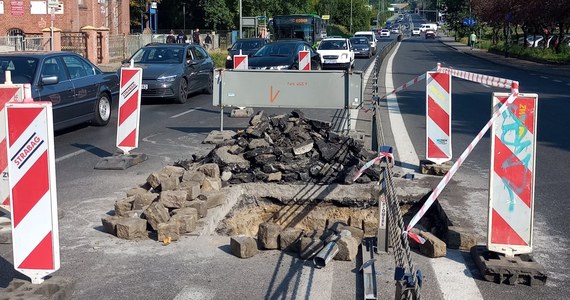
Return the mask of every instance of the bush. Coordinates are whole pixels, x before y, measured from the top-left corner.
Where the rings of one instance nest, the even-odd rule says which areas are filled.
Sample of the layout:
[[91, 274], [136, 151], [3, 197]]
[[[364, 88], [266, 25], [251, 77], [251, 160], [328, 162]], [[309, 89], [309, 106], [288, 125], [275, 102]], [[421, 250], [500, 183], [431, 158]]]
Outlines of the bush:
[[215, 68], [225, 68], [225, 63], [227, 58], [228, 52], [225, 50], [217, 49], [215, 50], [209, 50], [208, 52], [212, 58], [214, 62]]
[[336, 24], [329, 24], [327, 28], [327, 36], [333, 36], [350, 37], [352, 36], [347, 28], [344, 26]]

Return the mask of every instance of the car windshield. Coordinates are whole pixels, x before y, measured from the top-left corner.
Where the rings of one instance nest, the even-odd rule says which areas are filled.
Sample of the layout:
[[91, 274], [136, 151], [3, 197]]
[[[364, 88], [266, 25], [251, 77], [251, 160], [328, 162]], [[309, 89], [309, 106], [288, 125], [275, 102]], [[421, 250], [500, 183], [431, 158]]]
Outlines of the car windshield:
[[184, 52], [185, 49], [181, 47], [180, 48], [168, 47], [143, 47], [136, 52], [133, 56], [134, 63], [160, 64], [164, 64], [181, 63], [185, 57]]
[[372, 40], [372, 36], [370, 35], [355, 35], [355, 37], [364, 37], [370, 39], [368, 40]]
[[366, 46], [369, 42], [367, 38], [360, 37], [358, 38], [351, 38], [350, 40], [352, 44], [356, 45], [361, 44], [366, 44]]
[[243, 50], [247, 51], [250, 50], [259, 49], [261, 46], [261, 41], [238, 41], [232, 46], [231, 50]]
[[31, 83], [35, 75], [38, 63], [37, 59], [25, 57], [0, 56], [0, 82], [3, 83], [6, 81], [5, 74], [6, 70], [11, 72], [11, 79], [13, 83]]
[[268, 44], [264, 46], [256, 52], [253, 56], [256, 57], [266, 57], [271, 56], [288, 57], [293, 55], [296, 48], [296, 44], [274, 43], [272, 44]]
[[318, 48], [320, 50], [347, 50], [348, 46], [346, 40], [322, 40]]

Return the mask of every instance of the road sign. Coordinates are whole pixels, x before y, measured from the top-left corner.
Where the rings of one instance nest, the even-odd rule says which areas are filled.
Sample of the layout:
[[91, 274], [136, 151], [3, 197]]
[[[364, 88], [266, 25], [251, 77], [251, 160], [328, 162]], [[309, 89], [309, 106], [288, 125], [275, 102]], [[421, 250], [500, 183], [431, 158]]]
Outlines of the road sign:
[[131, 67], [129, 68], [121, 68], [119, 103], [118, 121], [116, 146], [126, 154], [133, 149], [138, 147], [139, 127], [142, 78], [142, 69]]
[[426, 159], [438, 164], [451, 160], [452, 156], [451, 129], [451, 77], [449, 74], [434, 72], [427, 72], [426, 79]]
[[[501, 253], [510, 256], [532, 252], [534, 201], [534, 185], [536, 153], [537, 103], [539, 97], [535, 94], [519, 94], [512, 104], [494, 121], [491, 130], [491, 166], [489, 204], [488, 250]], [[493, 93], [493, 106], [496, 112], [510, 95], [505, 93]]]
[[32, 283], [37, 284], [41, 283], [45, 277], [59, 269], [60, 265], [57, 208], [56, 179], [53, 128], [53, 119], [51, 102], [30, 102], [26, 103], [9, 103], [5, 106], [8, 130], [7, 138], [11, 196], [12, 240], [15, 269], [31, 278]]
[[58, 8], [59, 4], [59, 0], [48, 0], [48, 8]]
[[239, 55], [234, 55], [233, 61], [234, 63], [234, 69], [245, 70], [249, 69], [248, 68], [248, 55], [247, 55], [237, 54]]
[[306, 50], [301, 50], [303, 51], [299, 51], [299, 70], [303, 70], [306, 71], [311, 70], [311, 66], [310, 51]]
[[322, 15], [321, 19], [324, 20], [329, 20], [330, 19], [330, 15]]
[[22, 85], [10, 84], [2, 84], [0, 87], [0, 170], [1, 174], [0, 183], [0, 208], [8, 213], [10, 204], [10, 188], [8, 178], [8, 165], [6, 141], [6, 136], [7, 132], [6, 127], [6, 116], [5, 105], [9, 102], [21, 102], [23, 98], [23, 89]]
[[471, 27], [472, 26], [476, 25], [477, 23], [477, 21], [475, 19], [471, 18], [467, 18], [463, 19], [463, 25]]

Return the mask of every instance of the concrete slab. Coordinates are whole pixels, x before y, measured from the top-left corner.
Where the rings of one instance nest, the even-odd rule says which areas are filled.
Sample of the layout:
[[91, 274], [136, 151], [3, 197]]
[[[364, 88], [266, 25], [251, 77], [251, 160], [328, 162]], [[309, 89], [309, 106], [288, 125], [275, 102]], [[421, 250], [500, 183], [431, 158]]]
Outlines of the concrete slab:
[[453, 162], [449, 161], [441, 164], [437, 164], [431, 161], [427, 160], [421, 160], [420, 163], [420, 169], [422, 174], [426, 174], [442, 176], [449, 172], [450, 168], [453, 166]]
[[515, 256], [513, 259], [507, 259], [504, 255], [486, 250], [486, 246], [479, 245], [471, 248], [471, 255], [484, 279], [490, 281], [500, 284], [507, 284], [512, 285], [519, 284], [533, 286], [542, 286], [546, 283], [547, 277], [547, 273], [543, 266], [536, 262], [531, 255], [524, 254]]
[[129, 155], [122, 154], [119, 154], [108, 157], [102, 158], [93, 169], [104, 170], [124, 170], [147, 160], [148, 156], [145, 154], [127, 154]]
[[204, 140], [203, 143], [206, 144], [221, 144], [225, 141], [231, 139], [232, 139], [232, 137], [236, 135], [236, 132], [232, 130], [225, 130], [221, 131], [217, 130], [212, 130]]
[[252, 116], [253, 116], [254, 112], [253, 108], [237, 108], [232, 110], [230, 114], [230, 117], [237, 118], [248, 118]]

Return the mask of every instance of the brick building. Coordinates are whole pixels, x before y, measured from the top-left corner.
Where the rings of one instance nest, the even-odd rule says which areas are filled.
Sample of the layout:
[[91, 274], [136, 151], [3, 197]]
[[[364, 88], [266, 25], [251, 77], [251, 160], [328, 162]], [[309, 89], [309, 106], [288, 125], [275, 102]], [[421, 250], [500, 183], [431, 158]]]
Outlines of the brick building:
[[[128, 34], [130, 30], [129, 0], [59, 0], [60, 7], [56, 12], [54, 16], [54, 27], [60, 29], [64, 32], [79, 32], [84, 26], [91, 26], [97, 28], [108, 28], [110, 34]], [[0, 0], [0, 36], [12, 36], [17, 35], [41, 33], [43, 28], [49, 28], [51, 17], [48, 2], [56, 0]]]

